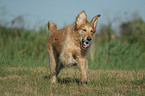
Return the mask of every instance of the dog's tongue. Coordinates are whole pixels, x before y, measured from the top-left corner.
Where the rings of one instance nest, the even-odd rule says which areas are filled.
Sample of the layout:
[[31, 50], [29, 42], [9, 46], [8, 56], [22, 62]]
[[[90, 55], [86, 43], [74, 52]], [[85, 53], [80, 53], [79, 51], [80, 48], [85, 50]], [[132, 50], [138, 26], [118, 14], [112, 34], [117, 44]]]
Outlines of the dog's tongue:
[[86, 48], [87, 46], [88, 45], [84, 45], [83, 43], [83, 47]]
[[90, 45], [85, 43], [87, 42], [83, 42], [83, 44], [82, 44], [84, 48], [88, 47]]
[[89, 45], [89, 43], [83, 39], [82, 40], [82, 46], [83, 48], [87, 48]]

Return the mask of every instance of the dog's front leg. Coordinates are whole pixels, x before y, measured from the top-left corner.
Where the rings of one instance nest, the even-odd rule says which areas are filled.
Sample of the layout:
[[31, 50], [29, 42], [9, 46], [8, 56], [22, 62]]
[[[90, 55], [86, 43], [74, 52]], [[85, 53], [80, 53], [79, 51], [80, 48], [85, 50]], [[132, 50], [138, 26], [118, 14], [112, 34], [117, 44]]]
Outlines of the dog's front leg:
[[65, 66], [63, 67], [71, 66], [75, 64], [77, 64], [77, 62], [72, 55], [73, 54], [68, 52], [64, 52], [62, 53], [61, 53], [59, 58], [60, 62]]
[[88, 67], [88, 62], [86, 58], [77, 58], [78, 64], [78, 66], [80, 70], [82, 78], [82, 83], [88, 83], [88, 77], [87, 73]]

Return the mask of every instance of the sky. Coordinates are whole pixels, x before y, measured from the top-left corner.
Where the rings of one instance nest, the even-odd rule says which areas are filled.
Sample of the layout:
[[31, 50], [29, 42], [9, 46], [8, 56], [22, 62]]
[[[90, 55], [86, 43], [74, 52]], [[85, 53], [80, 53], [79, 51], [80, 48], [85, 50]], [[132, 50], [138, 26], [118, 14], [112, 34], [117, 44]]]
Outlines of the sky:
[[10, 27], [11, 21], [15, 18], [19, 16], [23, 16], [25, 23], [25, 28], [32, 29], [32, 28], [36, 29], [43, 26], [46, 26], [47, 22], [50, 20], [57, 24], [58, 28], [61, 28], [65, 26], [63, 25], [68, 25], [74, 23], [77, 16], [81, 11], [85, 10], [89, 22], [94, 16], [98, 15], [96, 14], [101, 14], [101, 17], [99, 18], [98, 27], [99, 27], [103, 24], [108, 25], [106, 24], [112, 23], [114, 29], [118, 29], [121, 22], [127, 22], [139, 16], [143, 18], [144, 22], [145, 20], [145, 0], [0, 0], [0, 23], [4, 25], [9, 25]]

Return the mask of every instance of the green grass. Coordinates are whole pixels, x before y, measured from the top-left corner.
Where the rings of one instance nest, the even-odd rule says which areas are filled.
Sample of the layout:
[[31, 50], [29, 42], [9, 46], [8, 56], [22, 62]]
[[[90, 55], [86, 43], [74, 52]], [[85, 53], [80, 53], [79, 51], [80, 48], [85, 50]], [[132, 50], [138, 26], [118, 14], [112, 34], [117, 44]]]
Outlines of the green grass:
[[121, 43], [121, 40], [115, 39], [112, 40], [108, 43], [110, 44], [105, 44], [102, 46], [98, 45], [94, 43], [93, 44], [90, 49], [90, 54], [89, 52], [88, 56], [89, 54], [88, 59], [90, 63], [89, 64], [90, 69], [103, 69], [122, 70], [145, 70], [145, 59], [142, 58], [145, 58], [145, 52], [144, 47], [139, 45], [139, 43], [131, 44], [125, 44]]
[[145, 92], [145, 82], [144, 73], [145, 71], [137, 71], [139, 72], [131, 71], [117, 71], [105, 70], [107, 71], [101, 70], [94, 71], [90, 70], [89, 73], [89, 84], [85, 85], [82, 85], [78, 82], [80, 82], [80, 77], [79, 70], [77, 69], [67, 68], [61, 71], [61, 72], [58, 77], [58, 83], [54, 84], [50, 84], [52, 83], [45, 77], [49, 75], [49, 70], [45, 67], [6, 67], [2, 70], [5, 70], [3, 74], [6, 74], [0, 77], [0, 84], [1, 84], [0, 88], [0, 92], [1, 96], [24, 95], [30, 95], [34, 96], [39, 95], [37, 96], [46, 95], [48, 96], [53, 95], [73, 95], [71, 96], [80, 95], [106, 95], [117, 95], [134, 96], [138, 95], [139, 96], [143, 96]]
[[45, 29], [38, 32], [25, 30], [15, 29], [9, 29], [4, 27], [0, 27], [0, 96], [26, 96], [29, 95], [36, 96], [65, 95], [69, 95], [73, 96], [80, 95], [87, 96], [105, 95], [121, 96], [119, 95], [128, 96], [143, 96], [145, 93], [145, 58], [145, 51], [144, 45], [140, 45], [140, 43], [135, 43], [131, 44], [127, 43], [122, 43], [120, 39], [113, 39], [108, 43], [100, 43], [96, 40], [94, 40], [91, 48], [88, 54], [89, 70], [88, 75], [89, 73], [89, 84], [85, 85], [80, 85], [81, 76], [79, 70], [76, 68], [67, 68], [62, 70], [58, 77], [58, 83], [52, 85], [49, 80], [49, 75], [50, 75], [47, 57], [47, 52], [46, 43], [48, 38], [48, 34]]

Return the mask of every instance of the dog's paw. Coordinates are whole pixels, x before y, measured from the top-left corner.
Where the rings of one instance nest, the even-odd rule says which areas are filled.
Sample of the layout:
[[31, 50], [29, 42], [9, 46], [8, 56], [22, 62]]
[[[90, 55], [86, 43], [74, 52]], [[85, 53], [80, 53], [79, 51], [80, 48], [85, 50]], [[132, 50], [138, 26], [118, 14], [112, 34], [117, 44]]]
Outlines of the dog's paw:
[[58, 82], [56, 76], [51, 76], [50, 78], [50, 82], [53, 83], [57, 83]]
[[74, 58], [70, 63], [69, 66], [76, 66], [78, 63]]
[[72, 61], [72, 64], [77, 64], [78, 63], [74, 58]]
[[89, 82], [89, 80], [83, 80], [82, 79], [81, 84], [88, 84]]

